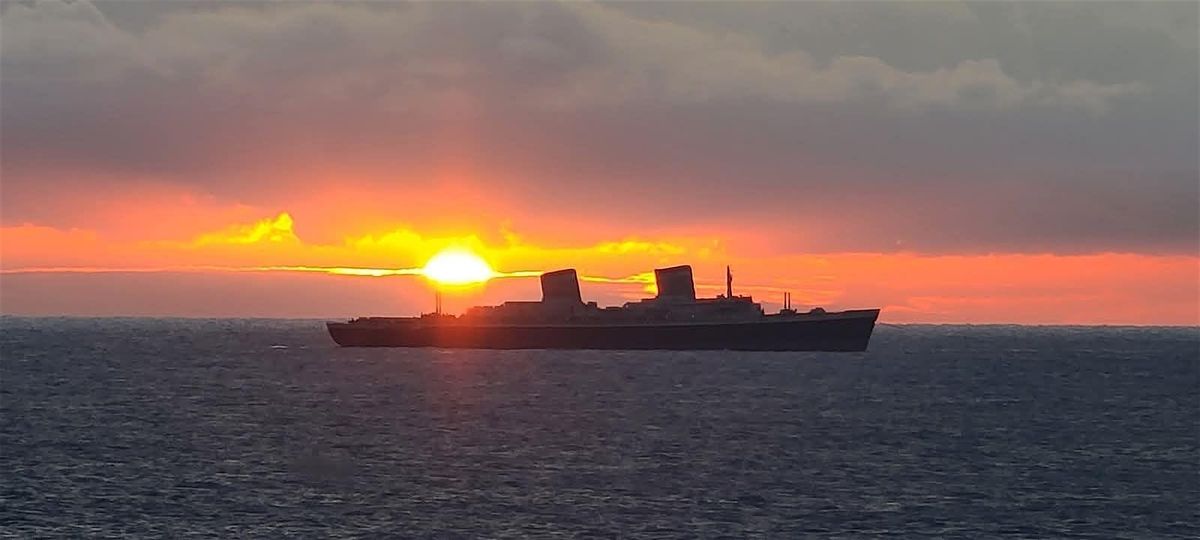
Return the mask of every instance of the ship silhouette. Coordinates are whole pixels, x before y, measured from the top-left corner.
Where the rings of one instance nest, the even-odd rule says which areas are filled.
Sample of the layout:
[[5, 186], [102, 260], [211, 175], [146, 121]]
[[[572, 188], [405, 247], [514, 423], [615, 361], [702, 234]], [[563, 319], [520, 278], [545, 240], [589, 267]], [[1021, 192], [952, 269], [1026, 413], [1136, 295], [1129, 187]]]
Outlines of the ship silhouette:
[[691, 266], [685, 265], [654, 270], [657, 296], [612, 307], [599, 307], [596, 302], [583, 302], [576, 271], [570, 268], [541, 274], [541, 301], [509, 301], [499, 305], [472, 307], [459, 317], [441, 313], [440, 296], [435, 312], [415, 317], [361, 317], [345, 322], [327, 322], [328, 331], [337, 344], [350, 347], [425, 347], [495, 349], [720, 350], [789, 351], [865, 351], [880, 310], [868, 309], [828, 312], [818, 307], [803, 313], [791, 308], [788, 294], [780, 311], [769, 315], [749, 296], [733, 295], [732, 272], [726, 267], [726, 295], [697, 299]]

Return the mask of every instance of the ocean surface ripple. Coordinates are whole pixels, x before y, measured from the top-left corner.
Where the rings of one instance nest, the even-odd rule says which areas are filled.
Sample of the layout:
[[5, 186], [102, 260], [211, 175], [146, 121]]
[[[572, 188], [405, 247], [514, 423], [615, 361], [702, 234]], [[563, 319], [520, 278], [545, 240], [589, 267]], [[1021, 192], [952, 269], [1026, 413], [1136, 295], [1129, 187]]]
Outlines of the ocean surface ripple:
[[1200, 536], [1200, 329], [889, 325], [878, 328], [869, 352], [860, 354], [803, 353], [379, 350], [336, 348], [318, 321], [125, 319], [34, 319], [1, 317], [0, 333], [0, 537], [428, 537], [432, 538], [627, 537], [956, 537], [1195, 538]]

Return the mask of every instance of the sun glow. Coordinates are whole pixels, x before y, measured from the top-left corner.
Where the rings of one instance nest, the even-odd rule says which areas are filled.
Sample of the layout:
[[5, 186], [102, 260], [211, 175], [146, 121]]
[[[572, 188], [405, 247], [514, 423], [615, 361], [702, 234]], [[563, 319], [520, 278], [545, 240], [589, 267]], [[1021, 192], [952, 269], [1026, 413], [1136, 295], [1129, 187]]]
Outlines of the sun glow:
[[469, 251], [454, 248], [444, 250], [433, 256], [426, 264], [422, 270], [422, 274], [429, 279], [443, 285], [465, 285], [476, 284], [485, 282], [496, 275], [488, 263], [479, 256]]

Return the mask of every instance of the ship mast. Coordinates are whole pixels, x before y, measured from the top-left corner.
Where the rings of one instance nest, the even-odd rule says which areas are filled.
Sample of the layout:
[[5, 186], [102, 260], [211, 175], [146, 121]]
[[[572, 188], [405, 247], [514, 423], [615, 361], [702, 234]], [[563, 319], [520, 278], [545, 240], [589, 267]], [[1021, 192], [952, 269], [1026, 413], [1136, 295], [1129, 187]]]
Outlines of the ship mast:
[[727, 265], [727, 278], [726, 282], [727, 282], [726, 298], [733, 298], [732, 289], [732, 283], [733, 277], [732, 279], [731, 269], [729, 265]]

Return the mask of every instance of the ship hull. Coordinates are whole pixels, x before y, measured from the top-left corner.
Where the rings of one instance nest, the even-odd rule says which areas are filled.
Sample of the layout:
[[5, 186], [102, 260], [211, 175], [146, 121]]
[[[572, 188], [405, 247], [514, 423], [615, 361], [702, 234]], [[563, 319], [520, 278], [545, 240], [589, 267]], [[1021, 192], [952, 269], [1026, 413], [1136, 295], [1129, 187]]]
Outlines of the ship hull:
[[757, 321], [708, 323], [611, 324], [607, 325], [477, 325], [457, 323], [430, 323], [415, 319], [402, 319], [383, 322], [326, 323], [331, 336], [342, 347], [419, 347], [493, 349], [586, 349], [609, 350], [737, 350], [760, 351], [862, 351], [866, 349], [880, 310], [857, 310], [835, 313], [767, 316]]

